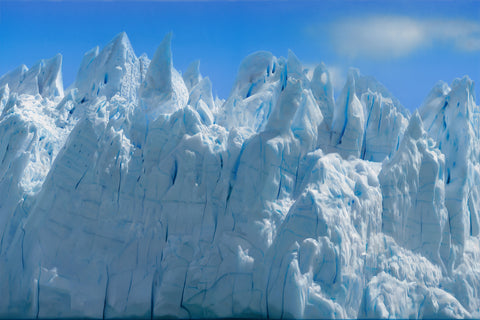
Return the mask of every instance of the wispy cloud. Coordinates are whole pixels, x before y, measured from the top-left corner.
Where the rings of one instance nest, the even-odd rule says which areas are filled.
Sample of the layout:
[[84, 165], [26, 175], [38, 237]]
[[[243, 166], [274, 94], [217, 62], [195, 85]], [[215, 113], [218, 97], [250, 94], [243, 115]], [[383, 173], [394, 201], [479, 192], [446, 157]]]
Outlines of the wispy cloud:
[[371, 16], [345, 19], [336, 22], [331, 25], [331, 34], [333, 43], [338, 53], [352, 58], [359, 57], [386, 58], [395, 58], [405, 56], [419, 49], [436, 44], [450, 45], [461, 51], [480, 51], [480, 22], [467, 20], [419, 19], [401, 16]]

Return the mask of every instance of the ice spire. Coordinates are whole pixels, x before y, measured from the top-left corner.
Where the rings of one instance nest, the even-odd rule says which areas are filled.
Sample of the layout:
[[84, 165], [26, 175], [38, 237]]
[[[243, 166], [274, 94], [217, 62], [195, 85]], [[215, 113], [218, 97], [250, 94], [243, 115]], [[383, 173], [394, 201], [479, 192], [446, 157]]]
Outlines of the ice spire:
[[315, 68], [311, 82], [311, 89], [317, 103], [322, 111], [324, 117], [324, 121], [327, 126], [327, 130], [330, 129], [333, 116], [333, 112], [335, 104], [334, 99], [334, 95], [332, 83], [330, 74], [327, 68], [323, 62]]
[[200, 62], [201, 61], [197, 60], [191, 63], [183, 75], [183, 79], [188, 90], [191, 91], [193, 87], [197, 85], [202, 79], [202, 77], [199, 70]]
[[352, 155], [358, 157], [360, 154], [365, 121], [363, 107], [355, 92], [355, 80], [358, 76], [358, 70], [354, 69], [351, 69], [348, 75], [347, 81], [337, 102], [337, 106], [334, 111], [332, 125], [332, 131], [331, 142], [332, 148], [345, 157]]
[[188, 91], [181, 76], [173, 67], [171, 45], [172, 33], [168, 33], [165, 37], [157, 49], [151, 61], [144, 80], [140, 88], [139, 94], [142, 101], [142, 107], [149, 113], [154, 111], [154, 114], [167, 113], [171, 113], [180, 108], [184, 107], [188, 101]]
[[50, 97], [63, 96], [63, 82], [61, 70], [62, 64], [62, 54], [58, 54], [52, 58], [48, 60], [43, 61], [41, 71], [38, 77], [39, 92], [42, 96], [46, 97]]
[[128, 38], [125, 32], [121, 32], [108, 44], [99, 52], [98, 46], [91, 50], [84, 55], [74, 86], [78, 88], [79, 96], [84, 102], [99, 96], [113, 97], [117, 93], [124, 97], [134, 98], [136, 94], [136, 88], [139, 82], [140, 76], [138, 61]]
[[141, 96], [144, 98], [155, 96], [164, 96], [168, 99], [171, 95], [173, 90], [172, 85], [172, 70], [173, 66], [172, 61], [171, 43], [172, 33], [168, 33], [165, 37], [157, 49], [150, 63], [143, 86], [141, 88]]

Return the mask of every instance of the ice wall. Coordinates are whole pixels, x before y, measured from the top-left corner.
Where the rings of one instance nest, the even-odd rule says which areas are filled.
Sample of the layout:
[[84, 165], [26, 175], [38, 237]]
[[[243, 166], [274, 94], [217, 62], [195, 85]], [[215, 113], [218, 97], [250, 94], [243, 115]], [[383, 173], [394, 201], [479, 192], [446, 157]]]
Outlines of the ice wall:
[[290, 51], [285, 59], [263, 51], [251, 54], [241, 63], [234, 86], [227, 100], [213, 99], [211, 81], [200, 74], [199, 62], [194, 62], [182, 75], [174, 68], [170, 35], [166, 36], [150, 61], [145, 54], [137, 58], [125, 33], [121, 33], [102, 49], [96, 48], [86, 53], [73, 86], [64, 92], [61, 79], [61, 56], [41, 61], [32, 68], [20, 67], [0, 78], [0, 238], [0, 316], [31, 318], [81, 317], [104, 318], [134, 317], [149, 318], [162, 317], [379, 318], [480, 317], [480, 253], [479, 220], [480, 197], [479, 112], [473, 94], [473, 83], [468, 77], [434, 87], [418, 112], [411, 116], [381, 83], [352, 69], [336, 102], [327, 66], [320, 64], [309, 79], [299, 59]]

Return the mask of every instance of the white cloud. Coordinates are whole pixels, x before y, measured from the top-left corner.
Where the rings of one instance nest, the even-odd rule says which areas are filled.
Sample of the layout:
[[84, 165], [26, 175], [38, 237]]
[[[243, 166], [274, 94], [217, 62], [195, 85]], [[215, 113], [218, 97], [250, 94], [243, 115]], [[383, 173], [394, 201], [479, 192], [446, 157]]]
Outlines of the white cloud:
[[466, 51], [480, 51], [480, 22], [464, 20], [417, 19], [400, 16], [372, 16], [361, 18], [351, 18], [338, 21], [331, 26], [331, 34], [334, 46], [340, 54], [354, 58], [359, 56], [377, 58], [395, 58], [405, 56], [421, 48], [437, 43], [454, 46], [457, 50]]

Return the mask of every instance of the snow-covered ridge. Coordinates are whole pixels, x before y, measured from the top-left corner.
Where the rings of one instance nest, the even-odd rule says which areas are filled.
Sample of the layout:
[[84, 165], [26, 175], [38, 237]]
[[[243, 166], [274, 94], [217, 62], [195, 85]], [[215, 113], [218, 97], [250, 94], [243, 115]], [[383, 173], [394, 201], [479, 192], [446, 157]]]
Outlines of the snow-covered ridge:
[[475, 101], [473, 83], [468, 77], [434, 87], [419, 110], [410, 115], [382, 84], [352, 68], [336, 102], [328, 70], [323, 63], [316, 67], [311, 78], [294, 53], [278, 58], [267, 52], [255, 52], [242, 62], [231, 94], [225, 101], [213, 97], [211, 80], [201, 75], [196, 61], [181, 75], [173, 66], [170, 34], [163, 40], [151, 60], [145, 55], [136, 56], [125, 33], [120, 34], [101, 50], [97, 47], [86, 53], [73, 86], [63, 91], [60, 54], [29, 69], [23, 65], [0, 78], [0, 270], [0, 317], [52, 318], [57, 317], [195, 317], [345, 318], [480, 317], [480, 110]]

